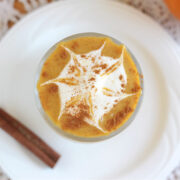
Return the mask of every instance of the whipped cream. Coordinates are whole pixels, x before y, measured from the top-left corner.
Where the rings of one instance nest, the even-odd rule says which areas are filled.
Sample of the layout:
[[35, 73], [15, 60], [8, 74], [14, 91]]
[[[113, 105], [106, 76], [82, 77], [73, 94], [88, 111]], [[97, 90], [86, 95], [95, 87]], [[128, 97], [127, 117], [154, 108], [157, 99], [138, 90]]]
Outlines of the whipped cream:
[[[90, 118], [84, 118], [84, 121], [94, 126], [103, 131], [105, 131], [99, 126], [99, 122], [103, 120], [103, 115], [109, 112], [113, 107], [116, 104], [123, 99], [134, 94], [125, 94], [125, 87], [127, 83], [127, 77], [123, 63], [124, 59], [124, 55], [125, 47], [123, 46], [122, 52], [119, 58], [114, 59], [114, 58], [102, 55], [102, 51], [106, 43], [105, 41], [104, 43], [99, 49], [89, 52], [85, 54], [77, 54], [72, 51], [66, 47], [63, 46], [66, 51], [70, 54], [70, 60], [59, 75], [59, 76], [53, 79], [41, 84], [41, 86], [46, 85], [52, 83], [56, 84], [59, 88], [59, 96], [61, 104], [58, 119], [60, 119], [63, 113], [67, 112], [73, 116], [79, 112], [78, 104], [82, 102], [86, 104], [90, 107]], [[68, 106], [68, 103], [73, 103], [71, 102], [77, 98], [79, 99], [75, 106]]]

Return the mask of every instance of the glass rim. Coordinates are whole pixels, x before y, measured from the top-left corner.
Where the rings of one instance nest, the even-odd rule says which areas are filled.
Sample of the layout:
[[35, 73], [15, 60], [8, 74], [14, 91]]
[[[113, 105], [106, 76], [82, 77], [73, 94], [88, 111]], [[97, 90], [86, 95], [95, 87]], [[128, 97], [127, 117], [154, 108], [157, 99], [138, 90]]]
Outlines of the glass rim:
[[110, 36], [104, 34], [93, 32], [86, 32], [84, 33], [78, 33], [67, 37], [62, 39], [49, 48], [40, 60], [37, 69], [35, 76], [35, 86], [34, 90], [35, 96], [36, 105], [40, 113], [50, 127], [55, 130], [58, 134], [66, 138], [82, 142], [96, 142], [105, 140], [115, 136], [119, 134], [129, 126], [135, 118], [139, 110], [142, 103], [144, 87], [144, 83], [142, 78], [140, 75], [143, 75], [141, 68], [139, 63], [133, 54], [125, 44], [125, 46], [132, 58], [136, 66], [137, 70], [139, 74], [140, 81], [141, 91], [141, 96], [140, 96], [137, 104], [135, 109], [127, 121], [124, 122], [122, 126], [121, 126], [116, 130], [107, 135], [94, 137], [84, 137], [76, 136], [67, 132], [63, 130], [54, 123], [48, 116], [44, 110], [40, 101], [39, 94], [37, 89], [37, 85], [40, 75], [44, 63], [52, 52], [56, 49], [57, 45], [61, 42], [71, 40], [80, 37], [105, 37], [109, 38], [115, 43], [119, 45], [124, 45], [122, 42]]

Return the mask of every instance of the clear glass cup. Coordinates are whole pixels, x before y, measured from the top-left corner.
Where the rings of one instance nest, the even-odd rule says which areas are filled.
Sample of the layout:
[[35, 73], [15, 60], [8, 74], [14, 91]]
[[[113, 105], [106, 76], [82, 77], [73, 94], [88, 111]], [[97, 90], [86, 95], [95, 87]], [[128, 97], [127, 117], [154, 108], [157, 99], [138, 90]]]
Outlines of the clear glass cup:
[[[46, 61], [49, 56], [56, 48], [56, 47], [60, 42], [65, 41], [71, 40], [75, 38], [81, 37], [85, 37], [87, 36], [92, 37], [90, 36], [97, 37], [107, 37], [111, 39], [117, 44], [123, 44], [118, 40], [114, 38], [107, 35], [93, 32], [87, 32], [85, 33], [80, 33], [69, 36], [61, 40], [52, 46], [45, 54], [40, 61], [39, 66], [38, 64], [37, 72], [35, 78], [35, 98], [38, 109], [43, 117], [50, 126], [58, 133], [63, 136], [71, 139], [74, 140], [85, 142], [95, 142], [100, 141], [111, 138], [112, 137], [118, 134], [128, 127], [135, 118], [136, 115], [140, 108], [141, 103], [142, 103], [144, 87], [143, 84], [143, 80], [140, 75], [140, 84], [142, 89], [142, 93], [140, 97], [137, 105], [135, 110], [129, 119], [119, 128], [113, 132], [108, 135], [97, 137], [81, 137], [70, 134], [64, 131], [57, 126], [48, 116], [44, 110], [41, 104], [38, 93], [37, 87], [37, 83], [40, 76], [41, 70], [45, 61]], [[142, 75], [142, 71], [140, 66], [137, 60], [130, 50], [129, 50], [127, 46], [126, 47], [132, 58], [135, 64], [138, 71], [138, 73]]]

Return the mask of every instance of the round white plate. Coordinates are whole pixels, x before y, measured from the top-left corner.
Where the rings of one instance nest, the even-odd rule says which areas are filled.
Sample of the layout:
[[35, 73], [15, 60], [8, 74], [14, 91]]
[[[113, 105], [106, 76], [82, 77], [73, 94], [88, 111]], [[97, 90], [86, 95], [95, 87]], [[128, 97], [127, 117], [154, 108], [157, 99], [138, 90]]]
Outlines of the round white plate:
[[[50, 169], [8, 135], [0, 129], [0, 164], [13, 180], [30, 180], [35, 179], [42, 180], [102, 180], [100, 179], [113, 180], [117, 179], [126, 180], [160, 180], [165, 178], [175, 166], [180, 159], [178, 152], [180, 148], [180, 85], [179, 81], [180, 73], [180, 62], [178, 54], [178, 47], [174, 41], [154, 22], [149, 18], [133, 9], [116, 1], [104, 0], [93, 1], [89, 0], [68, 0], [57, 2], [40, 9], [26, 17], [13, 28], [9, 32], [0, 43], [0, 106], [12, 114], [35, 132], [62, 155], [62, 157], [54, 169]], [[130, 126], [118, 135], [107, 140], [95, 143], [84, 143], [75, 141], [62, 137], [51, 129], [39, 113], [35, 104], [34, 91], [34, 87], [35, 75], [39, 61], [47, 50], [54, 44], [67, 36], [83, 32], [94, 32], [103, 33], [118, 39], [129, 47], [140, 63], [144, 76], [144, 95], [142, 105], [135, 119]]]

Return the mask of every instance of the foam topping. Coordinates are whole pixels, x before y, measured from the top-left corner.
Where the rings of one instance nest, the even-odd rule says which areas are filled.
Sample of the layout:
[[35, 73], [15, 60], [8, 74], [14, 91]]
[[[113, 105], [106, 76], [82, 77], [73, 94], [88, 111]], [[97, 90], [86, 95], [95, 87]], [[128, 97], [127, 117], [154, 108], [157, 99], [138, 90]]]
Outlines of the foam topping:
[[120, 57], [115, 59], [111, 57], [105, 56], [102, 55], [102, 51], [106, 43], [105, 41], [104, 43], [99, 49], [89, 52], [85, 54], [77, 54], [72, 51], [68, 48], [64, 46], [63, 47], [70, 55], [70, 59], [68, 63], [59, 75], [59, 76], [54, 79], [49, 80], [41, 85], [42, 86], [53, 83], [57, 85], [59, 90], [59, 96], [61, 105], [58, 118], [59, 120], [64, 113], [73, 116], [81, 116], [82, 111], [87, 115], [82, 117], [84, 121], [85, 121], [91, 125], [96, 127], [101, 130], [104, 131], [99, 125], [99, 121], [103, 121], [103, 116], [111, 110], [113, 106], [123, 99], [134, 94], [125, 94], [125, 87], [127, 83], [127, 77], [123, 63], [125, 47], [123, 45], [122, 51]]

